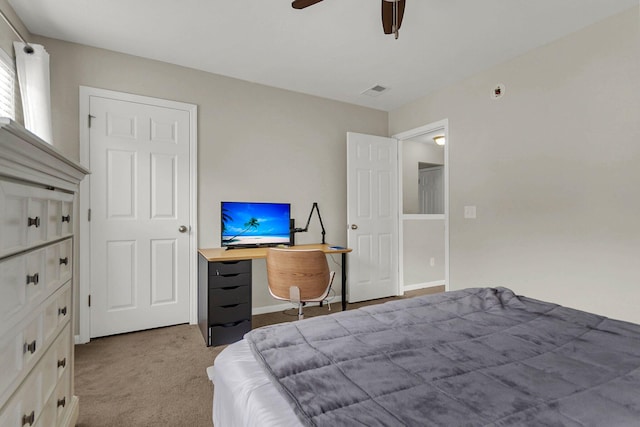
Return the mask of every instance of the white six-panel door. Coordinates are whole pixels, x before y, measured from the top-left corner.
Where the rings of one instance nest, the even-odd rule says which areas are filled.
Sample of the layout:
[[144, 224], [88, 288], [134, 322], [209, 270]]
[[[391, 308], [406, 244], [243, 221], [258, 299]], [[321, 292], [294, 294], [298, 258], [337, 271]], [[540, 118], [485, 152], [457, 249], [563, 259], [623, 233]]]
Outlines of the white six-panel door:
[[354, 302], [385, 297], [398, 294], [398, 196], [397, 173], [397, 143], [396, 139], [353, 133], [347, 133], [347, 196], [348, 246], [354, 250], [349, 256], [348, 281], [348, 302]]
[[180, 110], [95, 96], [91, 96], [89, 102], [91, 121], [89, 140], [91, 179], [91, 219], [90, 223], [91, 243], [91, 337], [95, 337], [189, 322], [189, 176], [189, 112]]

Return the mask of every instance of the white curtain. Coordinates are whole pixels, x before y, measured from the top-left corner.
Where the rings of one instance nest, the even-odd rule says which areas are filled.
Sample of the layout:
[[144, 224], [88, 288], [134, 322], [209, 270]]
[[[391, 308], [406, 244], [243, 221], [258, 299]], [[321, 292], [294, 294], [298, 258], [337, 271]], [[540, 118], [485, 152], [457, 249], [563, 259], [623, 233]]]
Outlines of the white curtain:
[[14, 42], [16, 61], [16, 68], [22, 101], [25, 127], [48, 143], [52, 143], [52, 132], [49, 66], [49, 55], [41, 45], [29, 44], [35, 52], [29, 54], [24, 51], [25, 44], [21, 42]]

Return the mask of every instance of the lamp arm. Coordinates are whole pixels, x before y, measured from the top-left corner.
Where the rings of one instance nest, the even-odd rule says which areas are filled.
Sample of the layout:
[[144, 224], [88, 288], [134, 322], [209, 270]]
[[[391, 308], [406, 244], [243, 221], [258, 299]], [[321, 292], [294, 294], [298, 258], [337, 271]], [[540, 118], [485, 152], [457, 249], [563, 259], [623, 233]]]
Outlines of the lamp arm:
[[322, 244], [325, 244], [325, 234], [326, 234], [322, 219], [320, 213], [319, 208], [317, 202], [314, 202], [312, 209], [315, 208], [317, 212], [319, 220], [321, 227], [322, 240]]
[[310, 223], [314, 210], [317, 211], [317, 212], [321, 227], [322, 240], [322, 244], [325, 244], [325, 236], [326, 232], [324, 226], [319, 209], [318, 203], [314, 202], [311, 210], [306, 224], [304, 228], [294, 228], [293, 231], [294, 233], [299, 232], [307, 232], [309, 227]]

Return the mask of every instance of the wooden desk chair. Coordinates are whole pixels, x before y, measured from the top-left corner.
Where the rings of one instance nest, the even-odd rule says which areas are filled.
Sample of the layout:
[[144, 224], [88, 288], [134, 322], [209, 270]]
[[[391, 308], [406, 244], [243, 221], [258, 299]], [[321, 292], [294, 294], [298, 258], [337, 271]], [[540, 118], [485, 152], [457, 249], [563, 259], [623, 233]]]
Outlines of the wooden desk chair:
[[308, 302], [321, 302], [328, 297], [335, 274], [329, 268], [325, 253], [320, 250], [307, 250], [270, 248], [267, 251], [266, 263], [267, 267], [268, 285], [270, 293], [276, 299], [289, 301], [298, 305], [298, 319], [303, 319], [303, 305]]

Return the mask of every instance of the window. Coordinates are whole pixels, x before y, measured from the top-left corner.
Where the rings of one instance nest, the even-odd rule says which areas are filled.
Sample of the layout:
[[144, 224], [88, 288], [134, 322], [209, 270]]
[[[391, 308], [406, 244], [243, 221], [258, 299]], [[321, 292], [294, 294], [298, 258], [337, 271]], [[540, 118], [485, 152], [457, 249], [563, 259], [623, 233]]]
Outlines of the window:
[[15, 67], [14, 62], [8, 54], [2, 49], [0, 49], [0, 117], [8, 117], [15, 120]]

